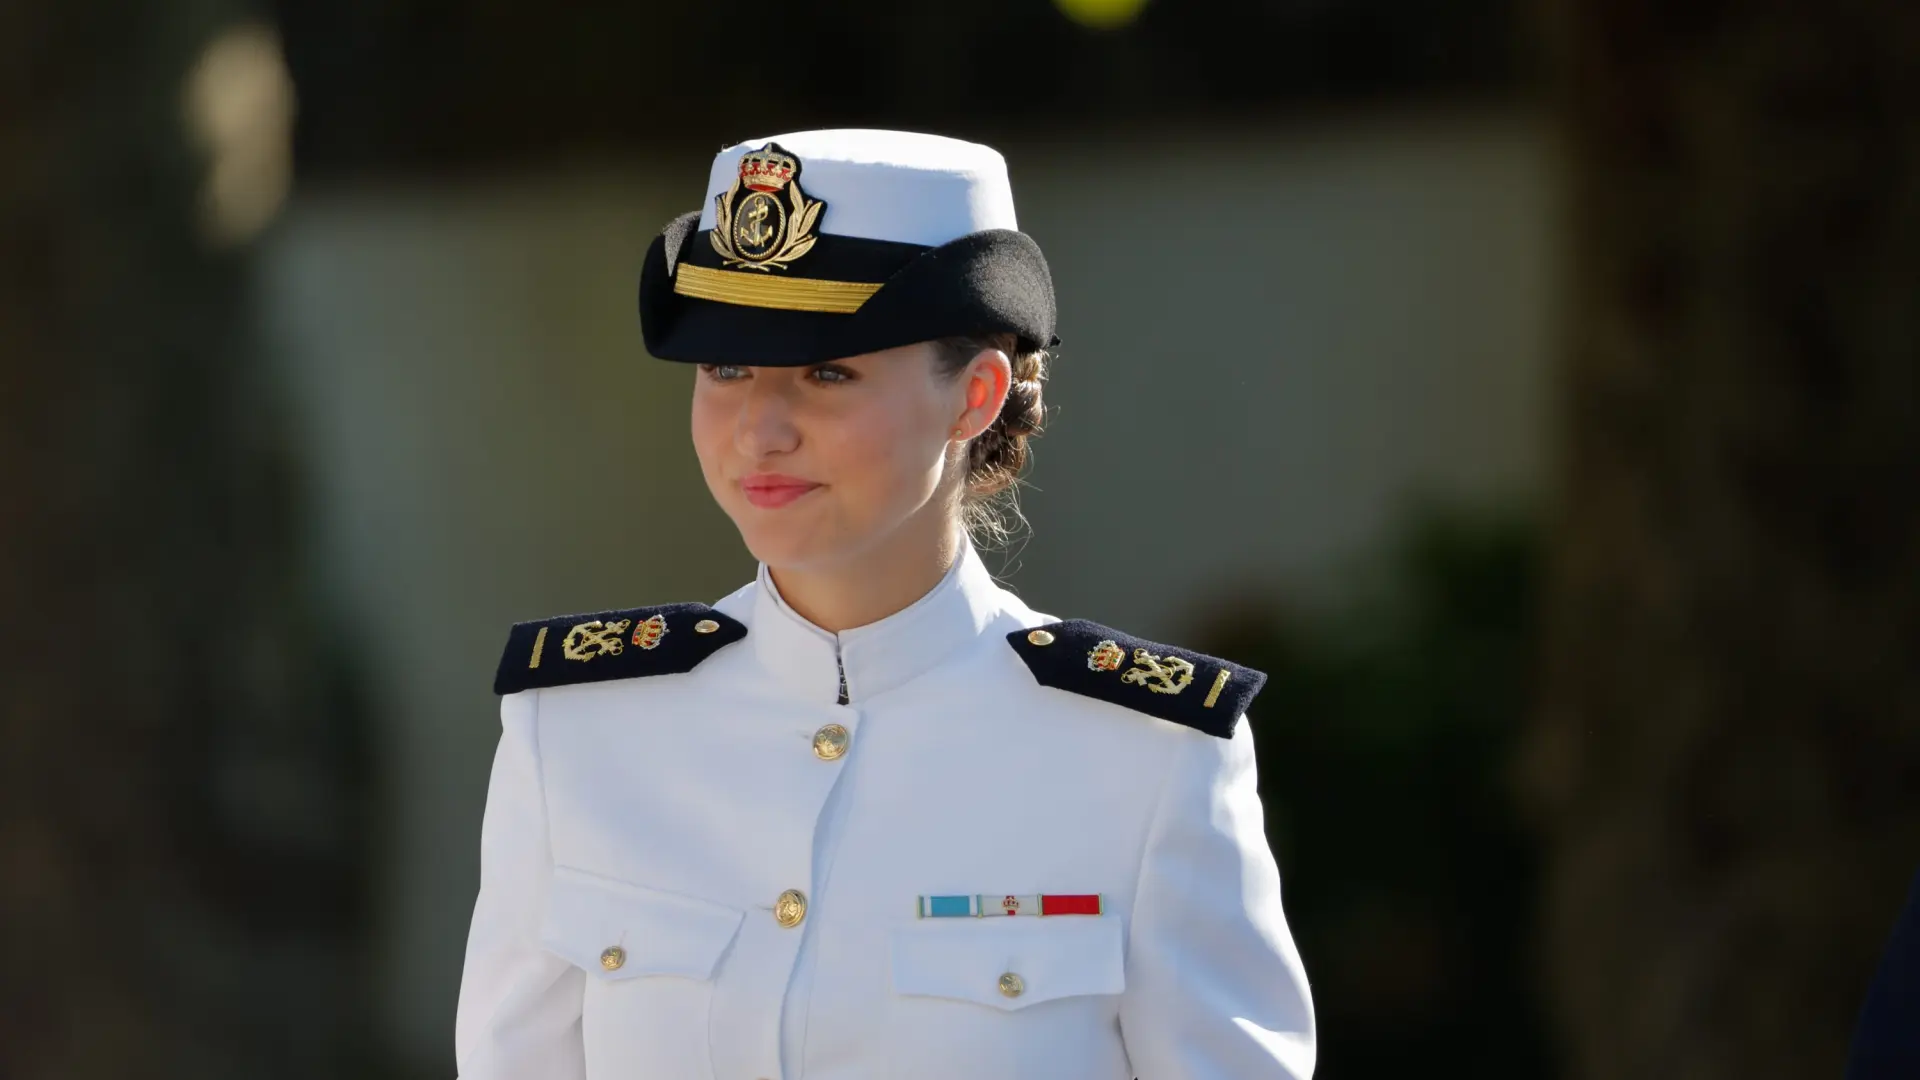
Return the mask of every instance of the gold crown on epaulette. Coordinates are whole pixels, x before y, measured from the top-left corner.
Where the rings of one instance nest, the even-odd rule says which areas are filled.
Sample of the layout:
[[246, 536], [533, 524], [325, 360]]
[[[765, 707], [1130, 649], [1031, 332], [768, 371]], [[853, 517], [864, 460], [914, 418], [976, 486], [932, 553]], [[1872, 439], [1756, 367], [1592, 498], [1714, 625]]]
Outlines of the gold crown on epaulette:
[[775, 192], [784, 188], [797, 175], [800, 165], [796, 157], [768, 148], [748, 151], [741, 159], [739, 173], [740, 181], [750, 189], [762, 192]]

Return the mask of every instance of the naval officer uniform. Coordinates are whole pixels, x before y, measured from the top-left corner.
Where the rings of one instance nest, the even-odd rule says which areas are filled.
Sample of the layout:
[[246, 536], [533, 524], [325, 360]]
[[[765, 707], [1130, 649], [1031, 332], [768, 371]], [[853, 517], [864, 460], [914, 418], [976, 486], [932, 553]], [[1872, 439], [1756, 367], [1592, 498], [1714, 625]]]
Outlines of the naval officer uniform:
[[[1265, 676], [1222, 659], [1037, 612], [996, 583], [971, 547], [919, 602], [875, 624], [834, 634], [812, 625], [784, 603], [768, 573], [716, 603], [606, 611], [526, 623], [512, 629], [496, 677], [503, 726], [481, 832], [482, 867], [459, 1003], [455, 1052], [464, 1080], [879, 1080], [1129, 1080], [1306, 1080], [1316, 1052], [1309, 987], [1283, 915], [1279, 876], [1264, 833], [1246, 712]], [[755, 364], [741, 318], [798, 364], [986, 328], [1050, 343], [1053, 299], [1036, 245], [1013, 229], [1003, 163], [990, 149], [923, 136], [823, 131], [723, 151], [710, 188], [717, 206], [671, 224], [650, 252], [640, 300], [651, 351], [665, 358]], [[740, 227], [760, 186], [784, 201], [784, 237]], [[787, 265], [759, 273], [743, 256], [784, 252]], [[820, 247], [793, 257], [799, 227]]]

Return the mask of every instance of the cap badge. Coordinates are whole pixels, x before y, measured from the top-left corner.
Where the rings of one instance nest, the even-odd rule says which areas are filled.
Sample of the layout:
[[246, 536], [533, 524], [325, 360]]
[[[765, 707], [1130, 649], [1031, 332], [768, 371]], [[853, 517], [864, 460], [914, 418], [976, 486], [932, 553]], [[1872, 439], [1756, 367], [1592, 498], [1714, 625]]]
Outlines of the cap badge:
[[768, 272], [787, 269], [789, 263], [810, 252], [818, 238], [814, 230], [826, 205], [822, 200], [807, 198], [800, 185], [801, 161], [775, 144], [770, 143], [741, 157], [738, 176], [726, 192], [716, 197], [715, 223], [710, 241], [726, 267], [740, 266]]

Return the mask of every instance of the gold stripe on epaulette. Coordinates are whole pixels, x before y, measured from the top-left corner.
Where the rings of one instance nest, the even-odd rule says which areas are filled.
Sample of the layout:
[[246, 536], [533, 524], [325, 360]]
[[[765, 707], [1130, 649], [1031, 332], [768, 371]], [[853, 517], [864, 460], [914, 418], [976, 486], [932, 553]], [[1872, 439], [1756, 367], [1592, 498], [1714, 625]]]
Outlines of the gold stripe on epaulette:
[[1223, 668], [1219, 673], [1209, 693], [1203, 703], [1203, 708], [1212, 708], [1216, 703], [1223, 689], [1229, 681], [1232, 670]]
[[547, 627], [543, 626], [538, 629], [528, 666], [530, 670], [539, 668], [548, 631]]
[[688, 297], [745, 306], [786, 310], [844, 314], [855, 312], [881, 288], [881, 284], [770, 276], [764, 273], [719, 270], [682, 263], [675, 272], [674, 292]]

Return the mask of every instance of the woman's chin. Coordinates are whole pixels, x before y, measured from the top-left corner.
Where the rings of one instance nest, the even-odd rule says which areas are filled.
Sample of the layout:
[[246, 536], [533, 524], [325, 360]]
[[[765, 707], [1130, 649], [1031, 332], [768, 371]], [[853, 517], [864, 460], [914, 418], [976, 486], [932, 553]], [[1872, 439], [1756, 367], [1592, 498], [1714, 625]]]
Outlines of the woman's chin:
[[756, 560], [776, 569], [804, 569], [833, 561], [845, 546], [814, 533], [799, 536], [797, 530], [766, 522], [739, 522], [742, 541]]

